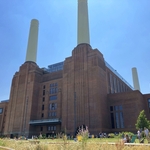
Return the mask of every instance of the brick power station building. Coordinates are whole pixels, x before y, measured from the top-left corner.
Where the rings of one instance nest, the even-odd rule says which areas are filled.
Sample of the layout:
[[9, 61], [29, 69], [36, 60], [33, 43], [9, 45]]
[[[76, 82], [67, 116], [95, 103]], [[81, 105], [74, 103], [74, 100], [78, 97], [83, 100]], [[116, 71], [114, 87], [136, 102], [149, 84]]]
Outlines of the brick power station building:
[[92, 49], [89, 38], [88, 9], [87, 4], [87, 0], [78, 0], [78, 44], [72, 51], [72, 55], [68, 57], [62, 62], [51, 65], [46, 68], [40, 68], [36, 63], [36, 59], [38, 32], [38, 21], [34, 19], [31, 22], [26, 59], [25, 63], [21, 65], [19, 71], [16, 72], [12, 80], [10, 96], [9, 101], [2, 101], [0, 104], [0, 131], [2, 135], [17, 136], [24, 135], [30, 137], [33, 135], [46, 134], [47, 136], [53, 132], [58, 133], [66, 130], [67, 133], [74, 135], [78, 126], [85, 125], [87, 126], [91, 134], [97, 134], [100, 132], [116, 132], [127, 131], [136, 132], [135, 125], [138, 116], [141, 110], [145, 110], [148, 119], [150, 119], [150, 94], [142, 94], [139, 90], [135, 90], [104, 60], [103, 55], [98, 49]]

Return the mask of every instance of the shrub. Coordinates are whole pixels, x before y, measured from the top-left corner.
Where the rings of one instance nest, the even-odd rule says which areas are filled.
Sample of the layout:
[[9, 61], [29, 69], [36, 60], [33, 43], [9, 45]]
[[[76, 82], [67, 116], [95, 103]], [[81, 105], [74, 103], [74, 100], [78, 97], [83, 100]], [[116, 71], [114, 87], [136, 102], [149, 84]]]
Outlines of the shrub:
[[108, 136], [110, 138], [114, 138], [115, 136], [115, 134], [113, 133], [109, 133]]
[[135, 135], [131, 132], [121, 132], [120, 134], [119, 132], [119, 136], [118, 134], [119, 138], [124, 138], [125, 135], [131, 136]]

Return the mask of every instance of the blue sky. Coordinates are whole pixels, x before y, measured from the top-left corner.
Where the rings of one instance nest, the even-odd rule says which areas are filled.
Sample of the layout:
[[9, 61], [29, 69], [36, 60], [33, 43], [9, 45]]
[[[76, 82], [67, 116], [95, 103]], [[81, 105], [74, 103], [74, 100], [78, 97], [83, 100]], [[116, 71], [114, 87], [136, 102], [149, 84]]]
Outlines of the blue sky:
[[[77, 44], [77, 0], [0, 0], [0, 69], [1, 67], [0, 76], [0, 100], [4, 100], [9, 98], [11, 82], [14, 74], [25, 61], [28, 37], [29, 33], [30, 21], [34, 18], [39, 20], [39, 32], [38, 45], [37, 64], [41, 67], [46, 67], [51, 64], [64, 61], [66, 57], [71, 56], [72, 51]], [[137, 67], [141, 90], [142, 94], [150, 93], [150, 70], [149, 66], [150, 48], [150, 0], [88, 0], [90, 30], [90, 41], [92, 48], [97, 48], [102, 52], [106, 61], [133, 86], [131, 68], [133, 67]]]

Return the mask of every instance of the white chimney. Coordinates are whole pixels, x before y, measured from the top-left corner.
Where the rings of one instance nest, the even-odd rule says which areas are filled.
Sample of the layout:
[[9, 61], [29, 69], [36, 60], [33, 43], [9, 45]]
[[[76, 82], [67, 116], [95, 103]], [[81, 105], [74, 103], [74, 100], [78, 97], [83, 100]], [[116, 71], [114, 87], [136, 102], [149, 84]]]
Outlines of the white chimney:
[[34, 19], [32, 19], [31, 22], [29, 34], [28, 43], [26, 57], [26, 61], [31, 61], [36, 63], [37, 52], [38, 38], [38, 28], [39, 24], [38, 20]]
[[135, 90], [139, 90], [140, 92], [140, 88], [138, 76], [137, 70], [134, 66], [134, 68], [132, 68], [132, 73], [133, 81], [133, 85]]

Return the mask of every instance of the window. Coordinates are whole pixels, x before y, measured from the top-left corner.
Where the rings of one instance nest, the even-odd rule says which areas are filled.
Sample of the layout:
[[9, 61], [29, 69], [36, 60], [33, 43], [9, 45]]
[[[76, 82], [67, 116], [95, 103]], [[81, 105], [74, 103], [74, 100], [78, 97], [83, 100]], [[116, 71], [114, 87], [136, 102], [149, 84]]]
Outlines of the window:
[[116, 77], [114, 77], [114, 92], [117, 93], [117, 82], [116, 84], [117, 80], [116, 82]]
[[120, 81], [120, 92], [123, 92], [122, 87], [122, 83]]
[[113, 111], [113, 106], [110, 106], [110, 111]]
[[115, 114], [111, 113], [111, 120], [112, 128], [115, 128], [114, 121], [114, 115]]
[[120, 128], [119, 119], [119, 115], [117, 111], [115, 114], [115, 119], [116, 123], [115, 121], [116, 125], [116, 128]]
[[52, 95], [54, 96], [50, 96], [50, 100], [57, 100], [57, 95]]
[[56, 112], [49, 112], [49, 117], [51, 118], [56, 117]]
[[56, 130], [56, 126], [48, 126], [48, 131], [51, 131]]
[[44, 84], [43, 89], [45, 89], [45, 85]]
[[0, 108], [0, 114], [4, 113], [3, 112], [3, 108]]
[[43, 90], [43, 97], [45, 94], [45, 90]]
[[57, 103], [51, 103], [49, 108], [51, 109], [49, 110], [56, 110], [57, 108]]
[[120, 106], [114, 106], [114, 110], [117, 111], [118, 111], [119, 107]]
[[123, 113], [122, 111], [123, 109], [122, 105], [117, 105], [119, 106], [110, 106], [110, 114], [111, 120], [112, 128], [124, 128], [124, 124]]
[[58, 92], [57, 88], [58, 84], [57, 83], [54, 83], [50, 84], [50, 94], [56, 94]]
[[44, 105], [42, 105], [42, 110], [44, 110]]
[[43, 131], [43, 127], [40, 127], [40, 131]]
[[120, 91], [119, 80], [117, 80], [117, 87], [119, 93]]
[[43, 103], [45, 101], [45, 97], [43, 97]]
[[122, 109], [122, 105], [120, 105], [119, 108], [120, 112]]
[[111, 93], [115, 93], [113, 91], [113, 77], [111, 73], [110, 76], [110, 81]]
[[124, 123], [123, 116], [123, 112], [120, 112], [120, 120], [121, 124], [120, 122], [121, 128], [124, 128]]
[[42, 119], [44, 116], [43, 112], [41, 115]]
[[150, 111], [150, 98], [148, 98], [148, 103], [149, 113]]

